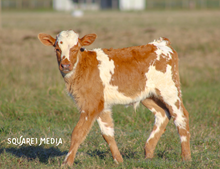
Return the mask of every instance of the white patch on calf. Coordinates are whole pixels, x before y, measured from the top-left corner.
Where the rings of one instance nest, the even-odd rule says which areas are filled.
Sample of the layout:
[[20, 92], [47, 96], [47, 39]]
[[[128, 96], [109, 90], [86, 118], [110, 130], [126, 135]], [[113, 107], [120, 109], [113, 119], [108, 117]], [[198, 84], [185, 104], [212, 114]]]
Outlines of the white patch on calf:
[[167, 41], [165, 40], [163, 40], [163, 38], [158, 39], [160, 40], [153, 40], [155, 41], [148, 44], [152, 44], [157, 47], [157, 50], [155, 51], [157, 55], [157, 60], [161, 60], [160, 59], [161, 54], [164, 54], [166, 57], [168, 54], [168, 58], [169, 60], [172, 59], [171, 53], [173, 53], [172, 49], [171, 48], [167, 46]]
[[106, 127], [106, 124], [108, 123], [102, 122], [102, 121], [100, 117], [97, 119], [97, 123], [98, 122], [101, 132], [103, 132], [101, 133], [107, 136], [112, 136], [113, 138], [114, 134], [114, 129], [111, 127]]
[[154, 113], [155, 113], [155, 124], [153, 125], [157, 126], [156, 130], [153, 130], [150, 135], [147, 141], [147, 143], [150, 139], [154, 138], [155, 134], [159, 132], [160, 128], [160, 127], [164, 122], [166, 118], [166, 116], [163, 117], [161, 112], [158, 112], [153, 108], [149, 110]]
[[[174, 121], [175, 125], [180, 128], [185, 129], [186, 125], [185, 119], [186, 120], [184, 117], [183, 112], [179, 110], [180, 111], [175, 114], [177, 115], [175, 120]], [[177, 108], [176, 110], [178, 110]], [[175, 112], [175, 109], [174, 110]]]
[[115, 158], [114, 161], [116, 164], [119, 164], [117, 160]]
[[182, 136], [180, 137], [181, 143], [183, 142], [186, 142], [187, 141], [187, 137], [185, 136]]
[[143, 99], [149, 96], [149, 91], [146, 89], [142, 92], [135, 98], [128, 97], [118, 91], [118, 86], [114, 86], [110, 84], [111, 79], [113, 74], [114, 74], [114, 67], [115, 69], [114, 61], [109, 59], [109, 57], [104, 53], [102, 49], [94, 49], [94, 50], [97, 54], [97, 60], [101, 62], [100, 63], [98, 66], [98, 68], [100, 72], [100, 77], [104, 86], [104, 97], [105, 103], [104, 108], [107, 109], [111, 108], [112, 105], [117, 104], [121, 104], [126, 105], [133, 103], [131, 104], [138, 102]]
[[[66, 74], [61, 71], [62, 75], [63, 73], [64, 78], [68, 78], [71, 77], [75, 70], [74, 71], [74, 67], [72, 71], [71, 71]], [[76, 62], [75, 66], [77, 64]]]
[[62, 59], [64, 55], [65, 57], [63, 58], [67, 58], [70, 62], [69, 54], [70, 56], [70, 49], [78, 43], [78, 39], [79, 35], [72, 30], [67, 30], [69, 31], [62, 31], [57, 37], [57, 42], [60, 48], [62, 53], [61, 52], [61, 57]]
[[100, 71], [100, 77], [103, 83], [104, 87], [104, 91], [105, 109], [111, 108], [109, 106], [115, 103], [115, 102], [119, 102], [122, 104], [128, 104], [130, 103], [130, 99], [122, 94], [118, 92], [118, 86], [114, 86], [110, 84], [111, 79], [113, 74], [114, 74], [114, 67], [115, 69], [114, 61], [109, 59], [109, 57], [104, 53], [102, 49], [94, 49], [94, 50], [97, 54], [97, 60], [100, 61], [100, 65], [99, 63], [98, 68]]
[[[160, 71], [156, 70], [155, 66], [151, 66], [150, 65], [149, 70], [146, 74], [147, 79], [146, 86], [151, 90], [159, 89], [160, 93], [161, 91], [161, 95], [167, 104], [168, 102], [170, 106], [171, 105], [175, 104], [178, 99], [179, 99], [178, 95], [178, 91], [172, 78], [172, 74], [171, 67], [170, 65], [167, 65], [166, 72], [164, 73]], [[156, 90], [155, 93], [156, 95]]]
[[68, 157], [72, 152], [74, 150], [72, 150], [69, 152], [68, 153], [65, 158], [64, 161], [66, 161]]
[[176, 114], [176, 118], [174, 122], [176, 126], [177, 126], [181, 128], [185, 128], [185, 120], [184, 116], [183, 111], [182, 109], [178, 109], [175, 104], [177, 101], [181, 102], [180, 98], [178, 96], [178, 90], [172, 78], [172, 67], [169, 65], [167, 65], [166, 71], [165, 73], [156, 70], [155, 66], [151, 66], [149, 67], [149, 71], [146, 73], [147, 81], [146, 85], [149, 89], [150, 91], [154, 91], [154, 94], [156, 94], [155, 88], [159, 90], [162, 97], [165, 102], [172, 107], [174, 115], [175, 114]]

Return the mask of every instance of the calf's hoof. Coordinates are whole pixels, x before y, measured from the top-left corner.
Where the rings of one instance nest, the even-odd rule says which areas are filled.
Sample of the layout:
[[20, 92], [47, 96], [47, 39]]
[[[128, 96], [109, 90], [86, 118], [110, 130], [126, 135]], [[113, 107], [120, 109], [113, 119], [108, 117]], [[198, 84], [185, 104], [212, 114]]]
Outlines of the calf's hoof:
[[115, 156], [114, 157], [114, 161], [117, 165], [118, 164], [123, 162], [123, 159], [120, 153], [119, 155]]

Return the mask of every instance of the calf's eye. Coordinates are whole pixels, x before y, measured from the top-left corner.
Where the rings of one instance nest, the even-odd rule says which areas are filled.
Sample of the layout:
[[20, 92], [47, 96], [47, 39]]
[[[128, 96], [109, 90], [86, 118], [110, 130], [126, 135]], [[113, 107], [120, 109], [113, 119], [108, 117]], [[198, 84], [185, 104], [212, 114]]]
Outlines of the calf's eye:
[[61, 53], [59, 49], [56, 49], [56, 52]]

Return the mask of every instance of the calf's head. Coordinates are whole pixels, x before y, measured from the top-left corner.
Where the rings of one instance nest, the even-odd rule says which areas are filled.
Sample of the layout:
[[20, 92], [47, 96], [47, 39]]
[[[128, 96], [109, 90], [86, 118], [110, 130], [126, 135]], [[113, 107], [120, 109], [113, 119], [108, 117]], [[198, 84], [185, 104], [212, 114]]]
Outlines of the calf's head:
[[60, 70], [62, 75], [64, 76], [73, 72], [76, 66], [83, 50], [80, 50], [82, 46], [87, 46], [91, 44], [95, 41], [96, 37], [96, 34], [90, 34], [86, 35], [82, 38], [79, 38], [79, 35], [72, 30], [67, 30], [69, 31], [63, 31], [59, 33], [56, 37], [56, 39], [52, 37], [52, 36], [48, 34], [40, 33], [38, 36], [39, 40], [45, 45], [48, 46], [52, 46], [55, 48], [59, 69]]

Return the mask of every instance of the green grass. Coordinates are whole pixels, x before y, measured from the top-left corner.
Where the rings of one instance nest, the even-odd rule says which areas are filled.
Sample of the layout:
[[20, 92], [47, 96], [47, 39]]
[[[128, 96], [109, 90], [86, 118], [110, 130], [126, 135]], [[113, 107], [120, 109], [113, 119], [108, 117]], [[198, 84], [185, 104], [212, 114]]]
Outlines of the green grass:
[[[154, 117], [152, 113], [141, 105], [135, 113], [132, 107], [126, 107], [118, 105], [113, 107], [113, 116], [115, 124], [115, 137], [120, 151], [124, 159], [123, 163], [118, 165], [114, 163], [109, 149], [102, 137], [97, 122], [93, 127], [86, 139], [80, 147], [77, 154], [74, 165], [75, 168], [127, 168], [193, 168], [220, 168], [220, 105], [220, 75], [219, 29], [218, 31], [220, 11], [190, 11], [130, 12], [86, 12], [84, 18], [73, 18], [67, 13], [46, 12], [34, 13], [9, 12], [3, 11], [2, 16], [2, 22], [3, 28], [0, 32], [0, 139], [0, 168], [59, 168], [69, 149], [71, 133], [79, 118], [79, 114], [72, 100], [67, 96], [63, 80], [58, 70], [55, 56], [52, 48], [44, 47], [36, 38], [39, 32], [51, 33], [53, 36], [62, 29], [73, 29], [80, 33], [81, 37], [88, 33], [98, 33], [98, 38], [91, 48], [104, 47], [121, 47], [145, 44], [161, 36], [168, 37], [180, 56], [179, 64], [184, 104], [190, 115], [191, 144], [192, 162], [184, 163], [181, 159], [180, 139], [172, 119], [168, 125], [155, 150], [155, 158], [151, 160], [144, 160], [144, 145], [153, 127]], [[33, 138], [38, 139], [37, 144], [29, 145], [25, 144], [20, 145], [9, 144], [8, 138], [26, 138]], [[39, 138], [62, 138], [62, 144], [44, 144], [39, 147]]]

